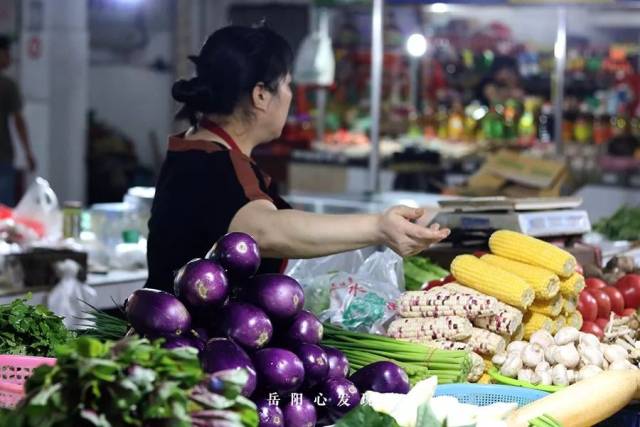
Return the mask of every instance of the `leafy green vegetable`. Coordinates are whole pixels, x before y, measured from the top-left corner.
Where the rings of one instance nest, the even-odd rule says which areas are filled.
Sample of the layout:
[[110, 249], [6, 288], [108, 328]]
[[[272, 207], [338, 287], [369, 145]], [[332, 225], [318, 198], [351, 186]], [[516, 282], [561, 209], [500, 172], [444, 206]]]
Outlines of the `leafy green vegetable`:
[[125, 336], [130, 327], [129, 323], [123, 319], [109, 314], [84, 301], [81, 301], [92, 310], [84, 311], [85, 317], [80, 320], [85, 321], [78, 332], [79, 334], [88, 336], [102, 340], [118, 340]]
[[168, 349], [161, 348], [160, 343], [132, 337], [115, 342], [101, 342], [93, 338], [83, 336], [56, 351], [57, 362], [55, 366], [43, 366], [36, 369], [26, 385], [26, 397], [14, 411], [0, 416], [0, 427], [31, 427], [93, 426], [98, 427], [132, 426], [211, 427], [217, 426], [234, 427], [255, 427], [259, 423], [255, 405], [239, 394], [248, 377], [245, 371], [222, 372], [209, 376], [202, 372], [195, 348]]
[[359, 405], [337, 421], [334, 427], [360, 427], [364, 426], [371, 427], [399, 427], [394, 418], [386, 414], [376, 412], [371, 406], [365, 405]]
[[404, 258], [403, 264], [405, 280], [405, 288], [408, 290], [419, 290], [423, 284], [446, 277], [450, 273], [426, 258], [418, 256]]
[[612, 240], [629, 240], [631, 241], [640, 240], [640, 207], [622, 206], [615, 214], [609, 218], [603, 219], [594, 225], [594, 229]]
[[0, 354], [43, 356], [51, 356], [57, 346], [65, 343], [75, 335], [64, 326], [62, 317], [57, 316], [43, 305], [32, 306], [26, 303], [32, 296], [28, 295], [27, 299], [16, 299], [9, 304], [0, 305]]

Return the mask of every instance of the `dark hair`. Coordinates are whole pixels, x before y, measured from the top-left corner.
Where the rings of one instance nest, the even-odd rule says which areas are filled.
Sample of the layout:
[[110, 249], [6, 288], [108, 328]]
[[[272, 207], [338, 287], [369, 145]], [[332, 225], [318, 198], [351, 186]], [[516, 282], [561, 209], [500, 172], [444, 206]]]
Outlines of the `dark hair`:
[[229, 115], [250, 95], [256, 84], [262, 82], [269, 91], [277, 91], [278, 83], [291, 71], [293, 58], [292, 49], [284, 38], [275, 32], [263, 26], [259, 27], [227, 26], [210, 35], [202, 47], [199, 55], [188, 57], [196, 65], [196, 76], [190, 79], [183, 79], [175, 82], [172, 88], [172, 97], [184, 105], [175, 117], [179, 119], [187, 119], [193, 124], [197, 123], [198, 114], [212, 114]]
[[0, 50], [5, 51], [9, 50], [10, 49], [11, 41], [10, 37], [6, 35], [2, 34], [0, 34]]

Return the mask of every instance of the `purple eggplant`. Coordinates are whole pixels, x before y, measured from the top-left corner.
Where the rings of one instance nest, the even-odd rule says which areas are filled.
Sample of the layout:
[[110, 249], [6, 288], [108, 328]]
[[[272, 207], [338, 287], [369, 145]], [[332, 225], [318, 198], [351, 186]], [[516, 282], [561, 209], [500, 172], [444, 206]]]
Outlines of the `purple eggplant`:
[[267, 399], [259, 399], [256, 403], [259, 419], [258, 427], [285, 427], [285, 422], [283, 412], [278, 405], [278, 402]]
[[239, 346], [230, 340], [223, 338], [211, 338], [208, 342], [203, 352], [201, 352], [200, 357], [204, 371], [208, 373], [215, 373], [221, 371], [235, 369], [245, 369], [249, 376], [247, 383], [243, 389], [242, 394], [248, 397], [252, 395], [256, 387], [256, 372], [253, 363], [245, 351]]
[[276, 348], [266, 348], [256, 352], [253, 357], [253, 361], [259, 375], [261, 389], [273, 392], [284, 393], [297, 390], [303, 383], [305, 373], [302, 361], [292, 352], [284, 349]]
[[304, 295], [303, 290], [299, 283], [294, 279], [288, 276], [280, 274], [265, 274], [263, 275], [255, 276], [251, 282], [251, 293], [256, 304], [260, 307], [273, 319], [284, 320], [290, 319], [300, 313], [304, 304]]
[[177, 297], [186, 303], [189, 307], [196, 308], [221, 306], [225, 301], [229, 293], [229, 285], [223, 268], [217, 263], [211, 260], [205, 259], [194, 259], [183, 266], [177, 273], [174, 280], [174, 291]]
[[313, 344], [303, 343], [295, 346], [294, 352], [301, 360], [303, 364], [305, 373], [305, 381], [309, 384], [313, 384], [325, 380], [327, 377], [329, 366], [328, 358], [326, 353], [320, 346]]
[[294, 317], [286, 332], [286, 337], [290, 342], [299, 343], [304, 343], [317, 344], [322, 340], [323, 332], [323, 325], [315, 315], [309, 311], [303, 310]]
[[410, 388], [409, 379], [405, 371], [397, 365], [388, 361], [380, 361], [368, 365], [356, 371], [349, 379], [355, 384], [359, 391], [363, 393], [370, 390], [381, 393], [396, 393], [405, 394], [409, 392]]
[[299, 393], [292, 393], [289, 398], [284, 404], [282, 410], [285, 422], [285, 427], [315, 427], [317, 420], [317, 412], [313, 403], [306, 397]]
[[324, 397], [326, 399], [327, 407], [332, 413], [343, 414], [355, 407], [360, 403], [361, 397], [359, 391], [353, 383], [345, 378], [332, 378], [321, 383], [318, 389], [319, 391]]
[[191, 326], [191, 316], [187, 309], [182, 302], [172, 294], [155, 289], [145, 288], [134, 291], [127, 299], [125, 309], [127, 319], [137, 333], [142, 335], [155, 337], [164, 336], [177, 336], [189, 330]]
[[173, 337], [168, 337], [165, 341], [162, 346], [167, 349], [171, 349], [187, 347], [191, 347], [196, 349], [200, 351], [204, 349], [204, 345], [198, 341], [195, 337], [186, 334], [182, 335]]
[[225, 270], [232, 280], [245, 280], [255, 275], [261, 263], [261, 259], [257, 242], [248, 234], [237, 232], [231, 232], [220, 238], [207, 255], [207, 258], [213, 259], [219, 263]]
[[349, 362], [345, 355], [339, 350], [331, 347], [325, 346], [321, 346], [325, 351], [327, 355], [329, 364], [329, 368], [327, 378], [345, 378], [349, 373], [349, 369], [350, 367]]
[[250, 304], [238, 302], [233, 302], [224, 307], [222, 315], [222, 329], [224, 334], [245, 348], [253, 350], [263, 348], [270, 340], [273, 333], [273, 328], [270, 320], [264, 312], [259, 308]]

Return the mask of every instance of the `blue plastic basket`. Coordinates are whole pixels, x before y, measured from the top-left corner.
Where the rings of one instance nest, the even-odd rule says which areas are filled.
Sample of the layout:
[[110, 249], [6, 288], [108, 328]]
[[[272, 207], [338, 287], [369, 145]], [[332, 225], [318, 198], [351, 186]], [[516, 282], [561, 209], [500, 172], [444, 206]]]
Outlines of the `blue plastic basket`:
[[468, 384], [450, 384], [437, 386], [435, 391], [434, 396], [450, 396], [455, 397], [462, 403], [483, 406], [489, 405], [498, 402], [511, 403], [516, 402], [519, 406], [523, 406], [548, 395], [549, 393], [543, 391], [520, 387], [504, 385], [494, 385]]

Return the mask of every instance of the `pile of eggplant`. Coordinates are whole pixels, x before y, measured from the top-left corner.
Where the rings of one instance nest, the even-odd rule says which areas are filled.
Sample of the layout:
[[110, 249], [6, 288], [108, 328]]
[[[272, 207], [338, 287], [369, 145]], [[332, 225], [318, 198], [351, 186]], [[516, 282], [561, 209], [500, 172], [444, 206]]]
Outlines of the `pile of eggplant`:
[[[192, 347], [197, 349], [204, 371], [211, 374], [225, 370], [244, 369], [250, 374], [242, 394], [253, 399], [258, 408], [261, 427], [293, 426], [298, 427], [313, 427], [321, 420], [335, 421], [360, 403], [361, 393], [369, 391], [408, 393], [409, 383], [406, 373], [394, 363], [381, 362], [363, 368], [349, 378], [349, 362], [343, 353], [336, 349], [320, 345], [323, 334], [323, 325], [314, 314], [304, 309], [304, 291], [297, 281], [283, 274], [256, 275], [261, 261], [257, 243], [251, 236], [243, 233], [229, 233], [221, 238], [204, 258], [191, 260], [176, 273], [174, 284], [174, 294], [148, 288], [137, 290], [128, 298], [125, 307], [127, 317], [135, 332], [152, 339], [164, 338], [166, 348]], [[209, 386], [215, 391], [216, 383]]]

